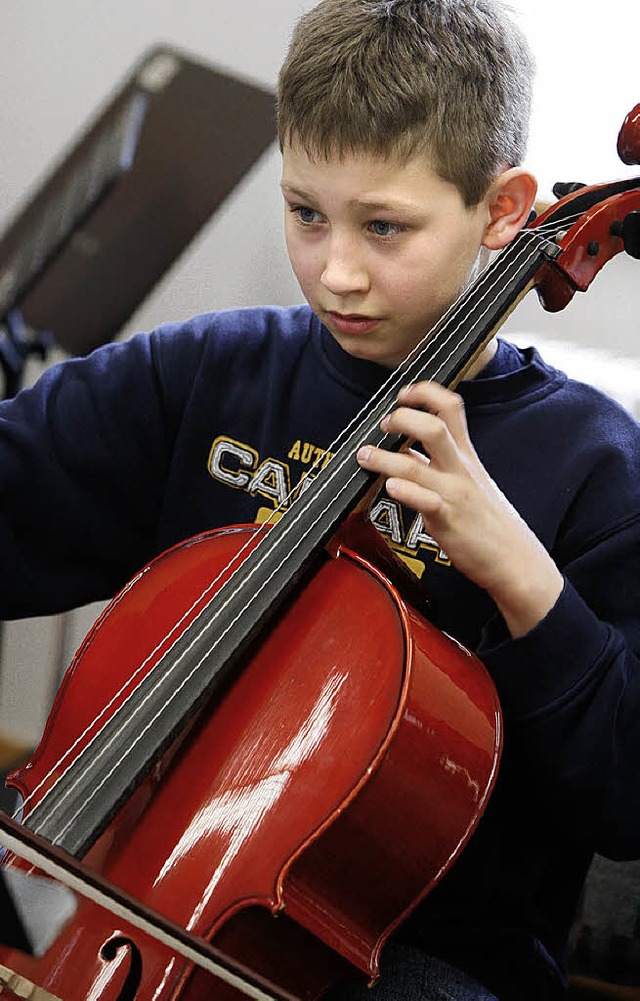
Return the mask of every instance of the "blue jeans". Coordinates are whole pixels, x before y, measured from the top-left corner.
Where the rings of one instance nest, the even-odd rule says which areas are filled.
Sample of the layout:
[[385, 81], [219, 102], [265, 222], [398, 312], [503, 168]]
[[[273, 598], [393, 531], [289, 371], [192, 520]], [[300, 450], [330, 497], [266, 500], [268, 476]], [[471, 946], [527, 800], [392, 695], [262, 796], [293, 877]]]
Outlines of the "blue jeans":
[[416, 949], [394, 943], [385, 947], [382, 966], [382, 975], [373, 988], [368, 988], [365, 982], [349, 982], [336, 987], [325, 997], [324, 1001], [498, 1001], [495, 995], [471, 977], [437, 958], [431, 957]]

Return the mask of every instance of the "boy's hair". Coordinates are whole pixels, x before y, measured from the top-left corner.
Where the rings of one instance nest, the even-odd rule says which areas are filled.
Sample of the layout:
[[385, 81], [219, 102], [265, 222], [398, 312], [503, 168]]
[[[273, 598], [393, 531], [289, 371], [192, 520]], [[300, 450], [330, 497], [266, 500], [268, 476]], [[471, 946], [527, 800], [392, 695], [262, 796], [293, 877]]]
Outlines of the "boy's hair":
[[416, 154], [425, 154], [441, 177], [457, 186], [467, 206], [477, 204], [501, 169], [521, 163], [526, 149], [534, 67], [527, 41], [496, 0], [322, 0], [298, 21], [278, 81], [278, 128], [280, 144], [296, 142], [313, 158], [359, 152], [404, 160]]

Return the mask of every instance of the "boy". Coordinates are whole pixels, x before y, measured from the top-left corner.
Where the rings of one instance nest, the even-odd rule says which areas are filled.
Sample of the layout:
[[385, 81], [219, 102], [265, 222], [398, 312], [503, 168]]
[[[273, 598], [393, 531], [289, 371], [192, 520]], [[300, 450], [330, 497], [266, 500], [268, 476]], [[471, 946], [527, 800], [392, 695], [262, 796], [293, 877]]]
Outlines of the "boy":
[[[526, 44], [493, 0], [324, 0], [299, 22], [279, 80], [279, 114], [288, 252], [309, 306], [228, 312], [169, 326], [58, 367], [0, 410], [3, 565], [11, 568], [0, 612], [4, 617], [55, 611], [112, 594], [157, 552], [203, 529], [263, 519], [287, 500], [375, 390], [458, 296], [487, 252], [505, 246], [528, 220], [536, 183], [522, 167], [532, 70]], [[360, 983], [336, 988], [335, 998], [551, 1000], [564, 992], [564, 944], [592, 851], [630, 857], [640, 847], [640, 804], [637, 790], [640, 616], [640, 435], [634, 421], [612, 402], [545, 365], [536, 353], [501, 342], [487, 348], [457, 394], [425, 383], [405, 389], [387, 425], [422, 442], [426, 454], [390, 455], [363, 444], [359, 462], [386, 477], [387, 494], [373, 505], [371, 519], [425, 576], [434, 623], [480, 653], [494, 679], [503, 705], [506, 737], [498, 782], [480, 826], [459, 861], [401, 929], [383, 957], [383, 976], [370, 995]]]

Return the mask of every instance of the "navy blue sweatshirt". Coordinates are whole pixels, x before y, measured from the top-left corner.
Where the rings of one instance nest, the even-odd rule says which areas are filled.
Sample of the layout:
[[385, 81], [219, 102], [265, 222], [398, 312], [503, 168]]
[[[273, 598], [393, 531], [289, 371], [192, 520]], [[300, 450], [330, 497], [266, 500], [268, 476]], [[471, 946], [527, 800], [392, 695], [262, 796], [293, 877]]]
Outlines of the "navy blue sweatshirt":
[[[565, 587], [554, 608], [532, 632], [513, 641], [489, 596], [460, 575], [410, 512], [382, 496], [371, 510], [374, 523], [421, 574], [431, 597], [431, 620], [480, 655], [494, 679], [504, 712], [505, 747], [496, 788], [477, 831], [455, 866], [403, 927], [400, 936], [464, 968], [504, 999], [552, 998], [561, 990], [564, 944], [592, 852], [623, 858], [640, 854], [640, 668], [640, 431], [635, 421], [613, 401], [544, 364], [534, 349], [523, 352], [501, 340], [496, 356], [478, 378], [461, 384], [472, 441], [489, 473], [549, 551], [565, 576]], [[146, 561], [173, 544], [209, 528], [255, 521], [283, 502], [389, 373], [345, 354], [306, 306], [289, 309], [251, 309], [199, 316], [186, 324], [171, 324], [48, 370], [35, 387], [0, 405], [0, 550], [3, 568], [0, 619], [52, 613], [113, 595]]]

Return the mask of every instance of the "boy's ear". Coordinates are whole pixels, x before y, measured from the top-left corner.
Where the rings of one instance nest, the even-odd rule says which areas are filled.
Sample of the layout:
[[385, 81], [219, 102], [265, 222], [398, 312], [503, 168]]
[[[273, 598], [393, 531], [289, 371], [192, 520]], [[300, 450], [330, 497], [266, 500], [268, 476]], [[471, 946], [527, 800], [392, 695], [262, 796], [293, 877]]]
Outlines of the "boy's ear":
[[485, 197], [489, 220], [484, 232], [483, 245], [491, 250], [497, 250], [507, 245], [527, 222], [537, 191], [537, 183], [533, 175], [522, 167], [514, 167], [504, 171], [495, 179]]

